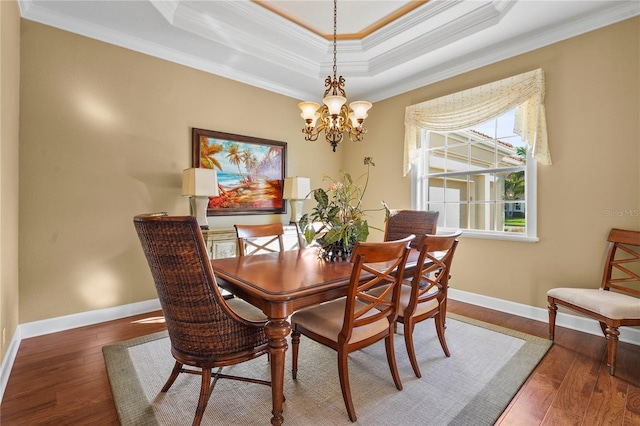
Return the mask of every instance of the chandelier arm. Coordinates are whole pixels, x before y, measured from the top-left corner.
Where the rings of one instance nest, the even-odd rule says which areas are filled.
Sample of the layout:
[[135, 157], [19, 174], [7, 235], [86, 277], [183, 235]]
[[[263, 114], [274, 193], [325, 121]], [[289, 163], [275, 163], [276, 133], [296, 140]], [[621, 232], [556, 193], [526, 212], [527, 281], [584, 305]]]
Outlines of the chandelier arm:
[[305, 135], [305, 140], [308, 141], [315, 141], [317, 140], [319, 135], [327, 126], [324, 120], [322, 120], [320, 124], [316, 127], [310, 126], [305, 126], [302, 130], [302, 131]]
[[362, 141], [366, 132], [366, 128], [365, 130], [362, 126], [358, 128], [353, 128], [352, 126], [349, 130], [349, 137], [351, 141], [356, 142]]

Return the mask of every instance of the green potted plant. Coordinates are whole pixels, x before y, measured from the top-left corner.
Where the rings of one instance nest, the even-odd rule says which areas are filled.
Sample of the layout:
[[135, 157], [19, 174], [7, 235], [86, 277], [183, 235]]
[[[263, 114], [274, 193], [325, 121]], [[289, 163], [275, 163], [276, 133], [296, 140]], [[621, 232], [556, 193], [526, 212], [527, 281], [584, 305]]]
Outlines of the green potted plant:
[[375, 166], [371, 157], [364, 157], [364, 163], [367, 167], [367, 171], [356, 180], [366, 177], [364, 187], [360, 187], [348, 172], [341, 169], [339, 178], [335, 179], [327, 175], [322, 178], [331, 182], [326, 190], [319, 188], [312, 190], [313, 197], [317, 203], [310, 213], [303, 214], [299, 222], [299, 226], [308, 244], [315, 242], [320, 248], [320, 255], [328, 260], [348, 260], [351, 253], [356, 243], [366, 241], [369, 234], [369, 227], [365, 212], [362, 207], [362, 199], [366, 191], [368, 183], [370, 166]]

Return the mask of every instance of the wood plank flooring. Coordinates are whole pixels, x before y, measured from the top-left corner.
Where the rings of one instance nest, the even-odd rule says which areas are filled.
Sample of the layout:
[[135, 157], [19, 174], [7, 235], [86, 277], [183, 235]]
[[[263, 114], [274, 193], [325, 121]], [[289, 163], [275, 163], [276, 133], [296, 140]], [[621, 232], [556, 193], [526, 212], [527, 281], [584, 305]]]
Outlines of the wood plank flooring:
[[[3, 426], [26, 425], [119, 425], [101, 350], [103, 345], [140, 336], [165, 329], [160, 311], [23, 340], [19, 349], [0, 408], [0, 422]], [[623, 343], [619, 344], [616, 377], [608, 376], [606, 365], [606, 344], [603, 337], [590, 335], [558, 327], [556, 334], [556, 342], [517, 394], [496, 424], [503, 426], [510, 425], [607, 425], [640, 426], [640, 347]], [[449, 311], [490, 323], [546, 338], [547, 324], [520, 317], [450, 300]], [[266, 425], [270, 416], [265, 413]]]

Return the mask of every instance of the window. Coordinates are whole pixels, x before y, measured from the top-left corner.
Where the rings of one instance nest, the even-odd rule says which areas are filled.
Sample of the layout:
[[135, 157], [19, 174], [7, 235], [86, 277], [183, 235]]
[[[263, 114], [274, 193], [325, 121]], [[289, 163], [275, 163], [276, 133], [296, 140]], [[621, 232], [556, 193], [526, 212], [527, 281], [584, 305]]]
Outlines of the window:
[[412, 168], [412, 180], [415, 184], [413, 194], [413, 207], [420, 210], [435, 210], [440, 212], [438, 227], [446, 229], [464, 229], [466, 235], [473, 235], [500, 238], [536, 240], [535, 182], [536, 164], [526, 143], [514, 132], [515, 108], [500, 116], [464, 130], [445, 132], [422, 130], [419, 136], [420, 142], [419, 155]]
[[440, 210], [439, 226], [445, 228], [461, 228], [465, 230], [464, 235], [482, 237], [529, 241], [537, 241], [536, 214], [536, 163], [551, 165], [551, 159], [547, 142], [544, 75], [541, 69], [532, 71], [406, 107], [403, 175], [412, 174], [412, 202], [415, 209]]

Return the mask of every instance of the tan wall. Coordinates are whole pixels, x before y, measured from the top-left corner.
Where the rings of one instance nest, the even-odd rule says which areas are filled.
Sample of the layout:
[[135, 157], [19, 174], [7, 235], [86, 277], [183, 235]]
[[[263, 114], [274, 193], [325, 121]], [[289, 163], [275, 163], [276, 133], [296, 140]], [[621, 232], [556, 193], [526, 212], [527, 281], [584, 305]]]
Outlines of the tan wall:
[[[339, 157], [324, 143], [305, 142], [296, 100], [29, 21], [22, 20], [22, 50], [20, 174], [21, 181], [20, 204], [21, 225], [20, 230], [20, 323], [154, 299], [157, 295], [132, 224], [134, 214], [165, 210], [173, 214], [189, 214], [188, 200], [180, 196], [181, 170], [191, 166], [191, 128], [195, 127], [288, 142], [289, 174], [312, 177], [312, 185], [319, 185], [322, 173], [337, 170]], [[210, 226], [232, 226], [234, 222], [279, 221], [288, 222], [289, 215], [209, 218]], [[318, 82], [320, 96], [323, 84]]]
[[0, 354], [0, 363], [4, 359], [9, 343], [13, 337], [18, 323], [18, 297], [19, 293], [18, 272], [18, 190], [19, 92], [20, 70], [20, 18], [17, 1], [0, 1], [0, 335], [2, 339]]
[[[198, 127], [289, 142], [289, 174], [312, 177], [312, 186], [319, 186], [322, 173], [335, 174], [342, 164], [356, 177], [366, 170], [361, 158], [371, 155], [375, 161], [365, 205], [378, 210], [382, 199], [395, 208], [410, 207], [409, 180], [401, 177], [404, 109], [408, 105], [541, 67], [547, 76], [547, 109], [553, 166], [539, 168], [539, 244], [463, 239], [457, 257], [452, 285], [463, 290], [541, 307], [545, 306], [545, 291], [553, 285], [599, 282], [606, 233], [611, 226], [638, 228], [640, 218], [633, 216], [609, 216], [605, 213], [640, 209], [638, 102], [639, 22], [637, 18], [374, 104], [367, 121], [368, 135], [363, 143], [342, 142], [335, 155], [325, 142], [304, 143], [295, 100], [31, 22], [23, 21], [20, 140], [20, 323], [156, 298], [153, 286], [130, 220], [135, 213], [164, 210], [174, 213], [187, 213], [187, 201], [180, 198], [180, 171], [190, 165], [190, 127]], [[288, 221], [288, 217], [209, 218], [211, 226], [229, 226], [235, 221]], [[250, 120], [242, 116], [250, 102], [261, 113]], [[371, 213], [372, 225], [383, 227], [382, 212]], [[383, 234], [373, 231], [370, 239], [380, 240]]]
[[[540, 307], [546, 307], [546, 291], [553, 286], [599, 285], [608, 231], [613, 227], [640, 229], [640, 168], [640, 18], [636, 18], [571, 39], [376, 103], [368, 120], [367, 146], [372, 146], [368, 154], [375, 157], [378, 169], [371, 183], [378, 193], [367, 199], [368, 205], [376, 209], [381, 198], [394, 208], [410, 208], [409, 178], [402, 178], [403, 117], [404, 107], [541, 67], [546, 75], [546, 102], [550, 150], [554, 165], [538, 167], [538, 243], [522, 243], [464, 238], [457, 250], [452, 286], [458, 289]], [[351, 146], [349, 158], [359, 158], [360, 149]]]

